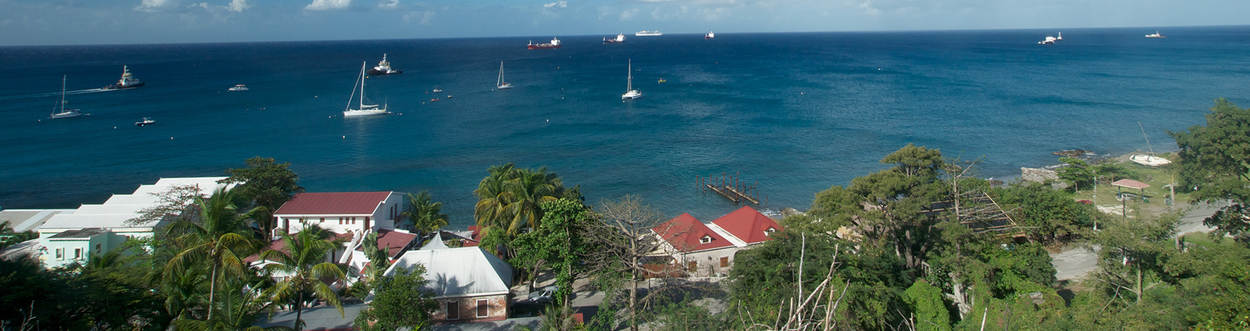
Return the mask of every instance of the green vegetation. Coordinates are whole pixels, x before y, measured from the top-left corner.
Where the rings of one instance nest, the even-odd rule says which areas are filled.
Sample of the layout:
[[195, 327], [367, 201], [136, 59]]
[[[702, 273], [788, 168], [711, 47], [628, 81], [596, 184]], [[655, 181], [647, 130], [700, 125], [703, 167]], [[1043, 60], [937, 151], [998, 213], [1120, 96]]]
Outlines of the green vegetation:
[[424, 269], [417, 265], [411, 272], [405, 269], [397, 269], [394, 275], [379, 278], [376, 283], [373, 301], [369, 308], [360, 314], [354, 322], [355, 327], [365, 330], [394, 330], [405, 327], [414, 330], [421, 330], [431, 325], [431, 312], [438, 309], [437, 304], [423, 288], [426, 283], [424, 276]]
[[1216, 235], [1231, 234], [1241, 242], [1250, 244], [1250, 194], [1250, 129], [1250, 109], [1240, 108], [1225, 99], [1219, 99], [1206, 117], [1207, 126], [1194, 126], [1185, 132], [1172, 133], [1179, 147], [1181, 178], [1184, 187], [1198, 187], [1193, 199], [1211, 202], [1228, 199], [1229, 205], [1204, 223], [1217, 228]]

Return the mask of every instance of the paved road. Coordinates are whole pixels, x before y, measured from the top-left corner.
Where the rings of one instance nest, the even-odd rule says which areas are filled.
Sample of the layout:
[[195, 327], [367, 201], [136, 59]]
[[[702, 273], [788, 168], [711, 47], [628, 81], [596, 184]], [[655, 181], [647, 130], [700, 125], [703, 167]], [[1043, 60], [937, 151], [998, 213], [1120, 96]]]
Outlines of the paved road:
[[[1087, 247], [1080, 247], [1070, 248], [1061, 252], [1050, 254], [1056, 273], [1056, 280], [1069, 280], [1081, 278], [1097, 269], [1097, 244]], [[1177, 227], [1177, 235], [1196, 232], [1205, 233], [1211, 232], [1213, 228], [1204, 225], [1203, 220], [1211, 215], [1220, 208], [1223, 204], [1199, 204], [1192, 207], [1180, 220]]]

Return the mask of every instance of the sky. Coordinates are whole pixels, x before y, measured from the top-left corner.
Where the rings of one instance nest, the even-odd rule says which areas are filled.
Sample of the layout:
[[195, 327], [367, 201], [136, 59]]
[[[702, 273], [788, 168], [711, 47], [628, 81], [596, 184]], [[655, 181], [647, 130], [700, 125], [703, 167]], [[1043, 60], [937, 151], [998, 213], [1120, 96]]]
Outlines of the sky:
[[438, 38], [615, 34], [655, 28], [666, 33], [739, 32], [872, 31], [975, 29], [1029, 29], [1089, 27], [1150, 27], [1248, 24], [1244, 14], [1250, 12], [1250, 0], [491, 0], [23, 0], [0, 0], [0, 45], [56, 45], [227, 42], [369, 39]]

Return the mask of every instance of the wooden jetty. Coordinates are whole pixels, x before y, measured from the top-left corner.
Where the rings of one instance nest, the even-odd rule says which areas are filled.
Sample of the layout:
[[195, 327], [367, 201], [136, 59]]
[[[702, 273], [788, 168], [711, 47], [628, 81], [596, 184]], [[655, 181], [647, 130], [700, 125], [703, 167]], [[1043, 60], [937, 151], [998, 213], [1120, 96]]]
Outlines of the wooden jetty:
[[749, 185], [740, 180], [737, 174], [733, 175], [723, 173], [719, 176], [696, 176], [696, 183], [701, 190], [713, 192], [736, 204], [743, 203], [748, 203], [756, 205], [760, 205], [762, 199], [758, 197], [758, 181], [753, 185]]

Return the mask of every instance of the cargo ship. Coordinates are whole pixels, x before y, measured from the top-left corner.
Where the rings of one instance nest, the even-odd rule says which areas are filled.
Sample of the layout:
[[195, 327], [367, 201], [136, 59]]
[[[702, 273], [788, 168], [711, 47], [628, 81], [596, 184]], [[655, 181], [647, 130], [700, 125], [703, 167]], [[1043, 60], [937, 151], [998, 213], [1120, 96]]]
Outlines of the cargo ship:
[[612, 38], [610, 39], [606, 37], [603, 38], [603, 43], [605, 44], [618, 43], [623, 43], [625, 40], [625, 35], [623, 34], [619, 34]]
[[530, 41], [526, 48], [530, 50], [541, 49], [555, 49], [561, 47], [561, 41], [557, 38], [553, 38], [550, 42], [546, 43], [540, 43], [536, 44]]

